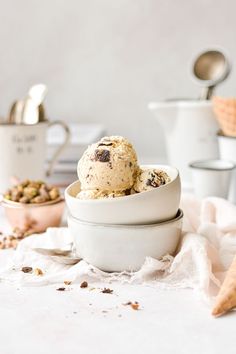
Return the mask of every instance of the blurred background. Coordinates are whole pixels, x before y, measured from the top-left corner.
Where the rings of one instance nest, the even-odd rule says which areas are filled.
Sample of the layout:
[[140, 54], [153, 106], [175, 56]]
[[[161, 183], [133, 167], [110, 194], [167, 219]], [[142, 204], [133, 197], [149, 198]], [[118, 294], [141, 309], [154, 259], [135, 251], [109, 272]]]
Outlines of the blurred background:
[[[236, 55], [235, 36], [235, 16], [236, 4], [234, 0], [223, 1], [219, 0], [171, 0], [102, 0], [98, 1], [64, 0], [10, 0], [1, 1], [0, 22], [1, 26], [0, 37], [1, 46], [0, 67], [0, 115], [6, 117], [11, 103], [16, 99], [24, 97], [31, 85], [42, 82], [46, 84], [49, 90], [45, 104], [49, 118], [84, 123], [99, 123], [105, 127], [107, 134], [118, 134], [126, 136], [133, 142], [141, 159], [147, 162], [154, 161], [165, 154], [163, 135], [160, 127], [155, 119], [147, 109], [147, 102], [174, 97], [187, 97], [198, 98], [201, 89], [191, 80], [190, 65], [192, 59], [200, 50], [213, 46], [224, 47], [233, 61]], [[229, 79], [217, 88], [217, 93], [224, 95], [236, 95], [234, 70]]]

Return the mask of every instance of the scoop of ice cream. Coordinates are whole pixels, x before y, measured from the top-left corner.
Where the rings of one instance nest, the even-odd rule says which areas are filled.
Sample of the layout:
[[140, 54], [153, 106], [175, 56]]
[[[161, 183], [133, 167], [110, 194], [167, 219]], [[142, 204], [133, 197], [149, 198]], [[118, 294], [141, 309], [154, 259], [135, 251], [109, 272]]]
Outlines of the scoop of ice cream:
[[78, 172], [78, 177], [81, 183], [81, 190], [85, 191], [88, 190], [111, 191], [111, 192], [118, 191], [124, 191], [131, 188], [135, 181], [138, 169], [136, 152], [130, 142], [121, 136], [112, 136], [110, 137], [104, 137], [98, 142], [89, 146], [78, 163], [77, 174]]
[[84, 191], [80, 191], [77, 195], [76, 198], [84, 200], [91, 199], [99, 199], [110, 198], [114, 198], [124, 196], [126, 195], [125, 191], [108, 191], [90, 190], [82, 190]]
[[151, 190], [167, 183], [171, 181], [171, 180], [167, 173], [161, 170], [155, 169], [140, 169], [138, 173], [136, 181], [133, 187], [133, 190], [137, 193], [138, 193]]

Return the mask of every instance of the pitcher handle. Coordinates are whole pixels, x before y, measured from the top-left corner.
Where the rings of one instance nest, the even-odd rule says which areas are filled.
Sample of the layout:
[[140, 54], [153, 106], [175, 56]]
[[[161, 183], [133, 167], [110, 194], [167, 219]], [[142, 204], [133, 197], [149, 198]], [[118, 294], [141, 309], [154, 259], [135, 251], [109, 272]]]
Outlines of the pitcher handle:
[[51, 176], [52, 173], [56, 162], [57, 162], [58, 158], [62, 152], [69, 142], [71, 135], [70, 130], [67, 124], [62, 121], [58, 120], [56, 121], [49, 122], [48, 127], [48, 129], [55, 125], [60, 125], [63, 129], [65, 133], [65, 137], [64, 141], [58, 148], [55, 152], [49, 164], [49, 166], [46, 172], [46, 176]]

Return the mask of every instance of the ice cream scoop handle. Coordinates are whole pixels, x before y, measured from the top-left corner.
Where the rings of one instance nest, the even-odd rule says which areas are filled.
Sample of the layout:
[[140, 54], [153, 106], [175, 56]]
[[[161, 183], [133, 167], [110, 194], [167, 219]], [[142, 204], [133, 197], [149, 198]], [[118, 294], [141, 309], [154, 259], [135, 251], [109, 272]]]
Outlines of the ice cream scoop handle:
[[49, 166], [46, 172], [46, 175], [49, 176], [52, 174], [56, 161], [57, 163], [58, 158], [62, 152], [69, 142], [70, 140], [71, 135], [70, 130], [67, 124], [62, 121], [58, 121], [60, 120], [56, 121], [49, 122], [48, 128], [50, 128], [55, 125], [60, 125], [63, 129], [65, 133], [65, 137], [64, 141], [58, 148], [55, 152], [49, 164]]

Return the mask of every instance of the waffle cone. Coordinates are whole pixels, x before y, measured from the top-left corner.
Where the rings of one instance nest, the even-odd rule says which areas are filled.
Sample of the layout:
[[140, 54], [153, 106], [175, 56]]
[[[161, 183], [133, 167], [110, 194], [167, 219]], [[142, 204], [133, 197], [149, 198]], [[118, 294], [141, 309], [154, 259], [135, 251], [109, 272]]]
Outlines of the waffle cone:
[[212, 311], [212, 315], [217, 316], [219, 316], [232, 309], [232, 308], [236, 307], [236, 255], [228, 271], [227, 272], [225, 279], [221, 287], [216, 299], [215, 305]]
[[213, 101], [213, 109], [216, 116], [221, 129], [224, 135], [234, 137], [236, 137], [236, 98], [228, 98], [214, 97], [212, 101]]

